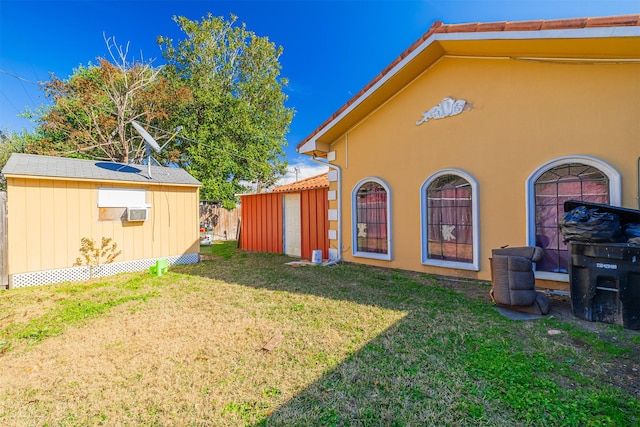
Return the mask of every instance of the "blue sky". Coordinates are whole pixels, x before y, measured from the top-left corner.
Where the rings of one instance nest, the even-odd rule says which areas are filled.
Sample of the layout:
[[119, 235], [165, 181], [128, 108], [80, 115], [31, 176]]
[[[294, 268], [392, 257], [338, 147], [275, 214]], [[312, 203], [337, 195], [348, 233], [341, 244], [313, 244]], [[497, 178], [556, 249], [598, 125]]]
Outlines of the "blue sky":
[[179, 39], [183, 36], [171, 17], [177, 15], [197, 20], [209, 13], [227, 18], [232, 13], [252, 31], [283, 47], [282, 74], [290, 83], [286, 90], [289, 106], [297, 110], [288, 135], [287, 157], [292, 172], [295, 166], [302, 170], [301, 177], [316, 173], [311, 162], [295, 153], [295, 146], [372, 79], [404, 50], [430, 28], [434, 21], [440, 20], [447, 24], [456, 23], [568, 18], [640, 13], [640, 0], [301, 0], [274, 1], [260, 0], [134, 0], [122, 1], [0, 0], [0, 130], [18, 131], [34, 127], [28, 120], [16, 117], [27, 107], [33, 109], [46, 102], [44, 95], [34, 83], [48, 79], [50, 71], [62, 78], [69, 76], [78, 65], [85, 65], [107, 55], [103, 34], [115, 38], [119, 46], [129, 44], [130, 57], [155, 59], [154, 65], [161, 65], [163, 61], [155, 39], [161, 35]]

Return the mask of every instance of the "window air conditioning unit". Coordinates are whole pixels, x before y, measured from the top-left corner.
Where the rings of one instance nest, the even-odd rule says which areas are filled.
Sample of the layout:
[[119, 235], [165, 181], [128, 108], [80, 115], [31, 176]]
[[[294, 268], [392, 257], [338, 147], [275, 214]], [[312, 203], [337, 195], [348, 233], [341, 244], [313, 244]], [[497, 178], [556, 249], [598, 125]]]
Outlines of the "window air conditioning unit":
[[146, 208], [127, 208], [127, 221], [131, 222], [140, 221], [146, 221], [148, 217], [148, 209]]

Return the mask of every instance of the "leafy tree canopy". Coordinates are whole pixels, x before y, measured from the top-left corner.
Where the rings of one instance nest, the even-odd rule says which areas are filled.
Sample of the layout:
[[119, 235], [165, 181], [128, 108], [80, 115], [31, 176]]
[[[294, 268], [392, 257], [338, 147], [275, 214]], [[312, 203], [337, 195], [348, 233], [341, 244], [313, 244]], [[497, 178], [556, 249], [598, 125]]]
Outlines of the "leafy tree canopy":
[[[12, 153], [20, 153], [25, 151], [25, 145], [34, 139], [30, 134], [25, 131], [20, 133], [4, 131], [0, 130], [0, 170], [5, 165]], [[6, 191], [6, 180], [3, 175], [0, 178], [0, 191]]]
[[38, 130], [43, 137], [27, 148], [32, 153], [99, 159], [127, 163], [140, 161], [145, 155], [144, 139], [130, 126], [133, 120], [161, 128], [170, 124], [172, 116], [179, 109], [179, 103], [190, 100], [190, 92], [187, 88], [171, 83], [160, 75], [161, 68], [153, 68], [150, 62], [134, 61], [130, 62], [127, 57], [127, 50], [116, 45], [114, 39], [105, 39], [112, 59], [98, 58], [98, 65], [79, 66], [66, 81], [52, 75], [50, 80], [42, 85], [53, 105], [40, 116]]
[[293, 110], [285, 106], [287, 98], [283, 91], [288, 82], [280, 76], [282, 47], [277, 47], [265, 37], [259, 37], [247, 30], [244, 24], [235, 26], [238, 17], [232, 16], [228, 21], [210, 14], [198, 22], [182, 17], [173, 18], [187, 37], [175, 43], [167, 37], [159, 37], [158, 42], [168, 63], [162, 73], [171, 81], [178, 80], [191, 89], [192, 101], [184, 105], [179, 114], [184, 130], [181, 134], [186, 168], [203, 183], [201, 199], [224, 201], [226, 205], [235, 200], [235, 194], [246, 190], [245, 183], [256, 183], [260, 186], [270, 186], [287, 170], [284, 155], [285, 137], [293, 116]]

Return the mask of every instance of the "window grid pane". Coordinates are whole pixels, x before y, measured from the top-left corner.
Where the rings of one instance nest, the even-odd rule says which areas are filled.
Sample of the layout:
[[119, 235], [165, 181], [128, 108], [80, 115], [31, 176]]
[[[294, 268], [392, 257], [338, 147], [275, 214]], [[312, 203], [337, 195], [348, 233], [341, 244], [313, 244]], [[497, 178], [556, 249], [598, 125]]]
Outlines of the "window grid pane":
[[357, 251], [362, 252], [388, 254], [387, 231], [387, 193], [383, 187], [379, 184], [374, 182], [367, 182], [358, 189], [356, 197], [357, 241]]
[[568, 268], [568, 252], [567, 245], [563, 242], [559, 227], [564, 215], [564, 202], [568, 200], [577, 200], [596, 203], [609, 204], [609, 181], [605, 174], [596, 168], [583, 164], [572, 163], [552, 168], [541, 175], [534, 184], [535, 200], [535, 223], [536, 245], [542, 247], [545, 253], [543, 260], [537, 263], [536, 269], [542, 271], [566, 273]]
[[441, 260], [472, 263], [473, 259], [473, 238], [472, 193], [470, 184], [464, 179], [456, 175], [443, 175], [430, 184], [427, 190], [427, 200], [428, 242], [427, 248], [428, 258]]

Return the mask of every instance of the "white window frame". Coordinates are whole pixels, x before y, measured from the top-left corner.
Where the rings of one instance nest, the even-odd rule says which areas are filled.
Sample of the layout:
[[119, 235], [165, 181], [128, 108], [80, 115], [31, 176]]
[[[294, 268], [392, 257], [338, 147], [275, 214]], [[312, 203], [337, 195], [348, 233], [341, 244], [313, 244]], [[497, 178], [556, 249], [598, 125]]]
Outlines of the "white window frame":
[[[474, 271], [480, 271], [480, 253], [479, 194], [477, 181], [470, 174], [463, 170], [454, 168], [449, 168], [440, 170], [429, 177], [425, 180], [420, 188], [420, 213], [421, 235], [421, 262], [425, 265]], [[464, 179], [471, 185], [472, 193], [472, 219], [473, 223], [472, 238], [473, 249], [472, 252], [472, 262], [449, 261], [429, 258], [428, 253], [428, 225], [427, 190], [431, 184], [437, 179], [446, 175], [455, 175]]]
[[[556, 158], [541, 165], [529, 176], [526, 182], [526, 219], [527, 241], [527, 246], [535, 246], [536, 242], [535, 217], [535, 183], [539, 177], [550, 169], [566, 164], [573, 163], [578, 163], [593, 167], [605, 174], [609, 180], [609, 198], [611, 206], [621, 206], [622, 195], [621, 176], [619, 172], [609, 164], [599, 159], [589, 156], [574, 155], [570, 156], [565, 156]], [[568, 273], [562, 273], [535, 271], [535, 277], [539, 279], [565, 282], [569, 281]]]
[[[392, 199], [391, 190], [385, 181], [375, 176], [372, 176], [361, 179], [354, 187], [351, 196], [351, 218], [352, 254], [354, 257], [358, 257], [392, 261], [392, 248], [391, 244], [392, 240], [391, 231], [392, 217], [391, 213]], [[386, 219], [387, 221], [387, 254], [372, 253], [360, 251], [357, 250], [357, 234], [358, 230], [357, 225], [357, 207], [356, 198], [359, 188], [367, 182], [374, 182], [382, 186], [387, 193]]]

